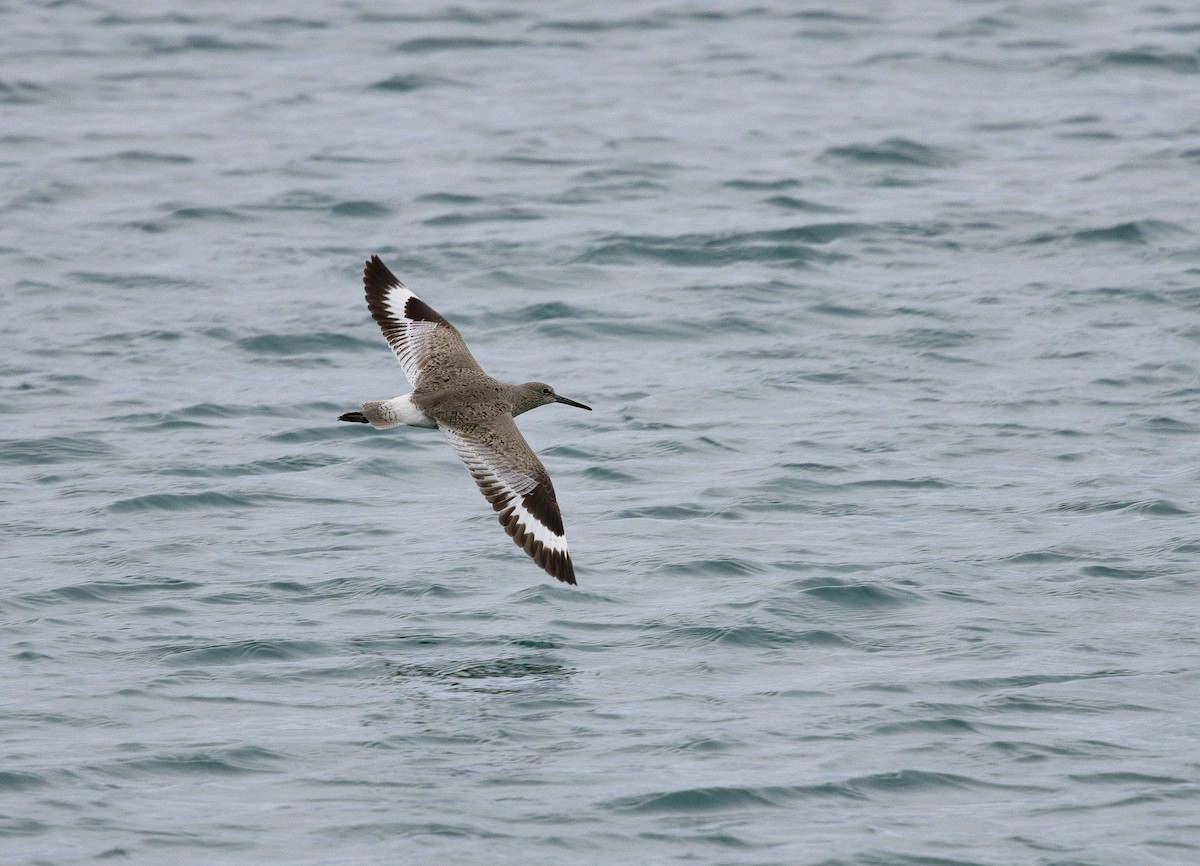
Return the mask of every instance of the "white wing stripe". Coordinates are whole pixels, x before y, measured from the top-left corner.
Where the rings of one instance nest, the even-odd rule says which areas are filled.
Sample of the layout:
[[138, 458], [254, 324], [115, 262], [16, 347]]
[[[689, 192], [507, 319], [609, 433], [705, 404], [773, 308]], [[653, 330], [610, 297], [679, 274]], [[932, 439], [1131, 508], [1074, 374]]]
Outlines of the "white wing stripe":
[[[467, 467], [484, 493], [493, 503], [510, 534], [516, 536], [516, 529], [509, 529], [509, 523], [514, 517], [521, 533], [528, 535], [549, 550], [569, 554], [566, 538], [557, 534], [532, 514], [524, 505], [523, 498], [539, 486], [537, 479], [514, 470], [506, 470], [494, 465], [476, 444], [465, 439], [453, 429], [443, 427], [443, 432], [455, 451]], [[520, 539], [517, 543], [526, 545], [525, 539]], [[499, 500], [498, 507], [494, 504]]]
[[564, 553], [569, 553], [565, 537], [558, 536], [526, 510], [520, 499], [514, 498], [512, 504], [517, 521], [525, 532], [530, 534], [547, 548]]

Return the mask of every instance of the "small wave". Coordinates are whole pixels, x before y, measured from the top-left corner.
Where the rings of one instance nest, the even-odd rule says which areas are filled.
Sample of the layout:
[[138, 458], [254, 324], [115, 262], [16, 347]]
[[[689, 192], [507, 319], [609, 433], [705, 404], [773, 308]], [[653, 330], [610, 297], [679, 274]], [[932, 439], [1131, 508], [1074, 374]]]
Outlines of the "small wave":
[[220, 221], [227, 222], [243, 222], [252, 218], [233, 209], [218, 207], [185, 207], [173, 210], [170, 214], [171, 218], [182, 220]]
[[1103, 669], [1094, 671], [1056, 674], [1022, 674], [1000, 677], [958, 679], [947, 681], [948, 686], [967, 690], [973, 693], [998, 691], [1024, 690], [1043, 685], [1067, 683], [1124, 676], [1128, 676], [1130, 672], [1122, 670]]
[[1197, 433], [1197, 425], [1166, 416], [1156, 416], [1146, 420], [1143, 425], [1152, 432], [1158, 433], [1177, 434], [1192, 436]]
[[920, 598], [916, 593], [892, 587], [886, 587], [876, 583], [865, 583], [829, 577], [801, 579], [789, 585], [808, 596], [824, 601], [852, 607], [865, 608], [892, 607], [908, 604]]
[[150, 329], [136, 332], [122, 331], [96, 335], [90, 338], [90, 342], [102, 345], [109, 344], [117, 344], [124, 347], [130, 346], [140, 340], [151, 340], [161, 342], [177, 342], [183, 338], [182, 332], [163, 329]]
[[873, 227], [857, 223], [827, 223], [764, 231], [709, 234], [690, 234], [675, 236], [610, 236], [602, 238], [587, 251], [575, 260], [580, 263], [602, 263], [625, 264], [648, 259], [679, 266], [707, 267], [742, 262], [760, 262], [770, 264], [785, 264], [793, 267], [834, 260], [840, 256], [817, 249], [838, 239], [868, 232]]
[[888, 341], [901, 347], [917, 350], [957, 348], [972, 343], [978, 338], [978, 334], [963, 330], [939, 328], [918, 327], [900, 331], [889, 337]]
[[[529, 152], [508, 152], [499, 154], [490, 158], [489, 162], [504, 164], [526, 166], [546, 166], [569, 167], [591, 165], [590, 161], [574, 157], [550, 156], [540, 151]], [[615, 173], [606, 171], [601, 175], [609, 175]], [[620, 175], [626, 172], [615, 172]], [[585, 171], [584, 176], [590, 174]]]
[[956, 152], [948, 148], [942, 148], [926, 145], [905, 138], [888, 138], [876, 144], [858, 144], [833, 147], [825, 150], [817, 159], [856, 163], [866, 165], [883, 165], [938, 168], [956, 166], [961, 160]]
[[814, 21], [823, 23], [866, 24], [874, 22], [876, 19], [869, 15], [858, 14], [825, 8], [815, 8], [795, 11], [790, 14], [792, 18], [808, 22]]
[[545, 215], [527, 208], [512, 207], [487, 210], [470, 213], [454, 213], [435, 216], [422, 221], [422, 225], [433, 227], [442, 226], [453, 226], [477, 223], [497, 222], [532, 221], [546, 219]]
[[808, 306], [808, 311], [821, 315], [825, 315], [848, 318], [874, 318], [883, 315], [878, 310], [861, 307], [854, 307], [841, 303], [821, 302]]
[[257, 747], [242, 747], [199, 752], [188, 754], [155, 756], [119, 761], [97, 768], [105, 774], [119, 777], [146, 776], [176, 778], [190, 776], [234, 776], [259, 773], [278, 772], [287, 761], [287, 757], [280, 753]]
[[177, 39], [171, 39], [159, 37], [144, 37], [137, 39], [135, 43], [155, 54], [175, 54], [195, 51], [204, 52], [235, 52], [276, 51], [279, 47], [276, 43], [245, 40], [230, 40], [210, 35], [193, 35]]
[[576, 33], [600, 33], [625, 30], [640, 31], [665, 28], [669, 26], [660, 14], [627, 18], [601, 19], [594, 18], [562, 20], [542, 22], [534, 25], [533, 30], [547, 30]]
[[1080, 716], [1143, 713], [1154, 711], [1152, 707], [1145, 704], [1114, 700], [1057, 698], [1025, 693], [1004, 695], [988, 702], [988, 712], [1000, 714], [1012, 712], [1027, 714], [1051, 714], [1065, 716]]
[[1153, 785], [1190, 786], [1194, 785], [1194, 779], [1169, 776], [1153, 775], [1132, 771], [1114, 771], [1112, 772], [1100, 772], [1085, 774], [1074, 774], [1069, 776], [1072, 780], [1087, 784], [1120, 785]]
[[301, 501], [307, 504], [338, 504], [340, 500], [267, 493], [241, 494], [234, 495], [212, 491], [191, 493], [159, 493], [136, 496], [118, 500], [107, 506], [106, 511], [116, 514], [130, 514], [155, 511], [174, 512], [214, 509], [226, 510], [252, 508], [281, 503], [286, 504]]
[[[50, 782], [38, 775], [30, 773], [9, 771], [0, 771], [0, 791], [9, 791], [13, 792], [24, 791], [45, 786]], [[1, 830], [0, 835], [5, 835]]]
[[452, 662], [444, 664], [388, 664], [394, 677], [412, 677], [430, 679], [471, 681], [497, 679], [555, 678], [572, 674], [572, 670], [560, 664], [539, 658], [504, 658], [475, 662]]
[[581, 308], [558, 301], [552, 301], [521, 307], [504, 316], [504, 320], [520, 323], [545, 321], [563, 319], [587, 319], [591, 314]]
[[411, 54], [426, 54], [445, 51], [484, 50], [527, 47], [531, 45], [528, 41], [484, 38], [476, 37], [422, 37], [405, 41], [396, 46], [396, 52]]
[[1168, 51], [1156, 48], [1145, 47], [1132, 49], [1102, 51], [1060, 60], [1058, 65], [1066, 65], [1079, 73], [1110, 72], [1117, 70], [1142, 70], [1186, 74], [1193, 74], [1200, 71], [1200, 54]]
[[933, 477], [909, 479], [890, 479], [884, 478], [850, 482], [839, 486], [843, 488], [893, 489], [944, 489], [954, 486], [947, 481]]
[[655, 631], [653, 642], [657, 645], [722, 645], [731, 647], [760, 648], [800, 647], [808, 645], [821, 646], [850, 645], [849, 641], [839, 635], [823, 630], [794, 631], [757, 625], [740, 625], [736, 626], [684, 626]]
[[387, 216], [392, 213], [391, 208], [377, 202], [366, 200], [352, 200], [338, 203], [330, 208], [330, 213], [336, 217], [371, 218]]
[[432, 87], [447, 83], [447, 79], [416, 73], [398, 74], [370, 85], [371, 89], [394, 93], [407, 93]]
[[918, 733], [945, 734], [954, 734], [977, 733], [978, 729], [963, 719], [951, 718], [940, 718], [936, 719], [921, 719], [902, 722], [878, 724], [871, 728], [871, 733], [888, 736], [897, 734]]
[[319, 641], [291, 640], [246, 640], [232, 643], [200, 646], [159, 646], [154, 652], [165, 662], [178, 667], [229, 665], [262, 662], [280, 662], [332, 655], [333, 650], [327, 643]]
[[772, 180], [736, 179], [725, 181], [723, 185], [732, 189], [755, 191], [772, 191], [790, 189], [801, 186], [800, 181], [790, 178]]
[[811, 472], [820, 472], [843, 473], [847, 471], [844, 467], [830, 464], [804, 462], [806, 463], [784, 463], [779, 467], [790, 472], [796, 471]]
[[1122, 580], [1143, 580], [1161, 576], [1161, 569], [1139, 569], [1102, 565], [1083, 566], [1079, 572], [1086, 577], [1095, 577]]
[[309, 356], [324, 352], [340, 352], [350, 349], [378, 349], [376, 341], [370, 341], [335, 332], [317, 332], [313, 333], [279, 334], [266, 334], [240, 339], [235, 342], [235, 347], [252, 354], [269, 357], [290, 356]]
[[372, 452], [394, 450], [401, 451], [423, 447], [419, 439], [401, 437], [363, 437], [361, 429], [355, 429], [356, 425], [336, 422], [337, 410], [329, 414], [330, 422], [269, 435], [265, 437], [267, 441], [288, 444], [302, 444], [349, 439], [358, 443]]
[[1050, 548], [1041, 550], [1024, 552], [1003, 557], [1000, 562], [1017, 565], [1034, 564], [1045, 564], [1077, 561], [1080, 557], [1079, 552], [1066, 553]]
[[67, 275], [71, 280], [81, 283], [94, 283], [128, 289], [151, 289], [161, 291], [168, 289], [190, 290], [194, 285], [187, 279], [167, 277], [160, 274], [132, 273], [109, 273], [93, 271], [73, 271]]
[[1023, 242], [1027, 245], [1040, 245], [1066, 241], [1084, 244], [1111, 243], [1144, 245], [1185, 232], [1182, 227], [1170, 222], [1152, 219], [1126, 222], [1103, 227], [1066, 232], [1051, 232], [1039, 234]]
[[801, 199], [790, 196], [775, 196], [765, 200], [765, 203], [788, 211], [796, 211], [816, 213], [839, 213], [840, 208], [825, 205], [805, 199]]
[[1091, 499], [1064, 502], [1054, 506], [1053, 510], [1061, 512], [1086, 514], [1124, 511], [1159, 516], [1185, 516], [1195, 513], [1194, 511], [1169, 501], [1160, 499], [1148, 500], [1124, 500]]
[[0, 104], [18, 105], [38, 103], [48, 94], [47, 87], [28, 81], [6, 81], [0, 80]]
[[79, 460], [85, 460], [112, 455], [113, 449], [98, 440], [78, 437], [52, 436], [39, 439], [0, 440], [0, 462], [15, 464], [53, 464]]
[[26, 836], [31, 837], [47, 835], [53, 829], [58, 830], [50, 825], [32, 818], [22, 818], [4, 815], [0, 817], [0, 837], [10, 838]]
[[1049, 789], [1042, 786], [989, 782], [976, 778], [950, 773], [905, 769], [895, 772], [873, 774], [852, 779], [846, 783], [848, 788], [865, 795], [883, 792], [904, 792], [939, 790], [990, 790], [1016, 792], [1043, 792]]
[[222, 419], [229, 418], [253, 416], [261, 413], [261, 407], [255, 406], [232, 406], [223, 404], [201, 403], [183, 407], [172, 412], [173, 415], [192, 418], [218, 418]]
[[289, 211], [310, 211], [327, 210], [333, 207], [335, 201], [333, 197], [326, 194], [302, 189], [296, 189], [272, 196], [262, 203], [254, 205], [254, 209]]
[[711, 509], [697, 506], [674, 504], [669, 505], [647, 506], [622, 510], [615, 515], [619, 519], [634, 519], [645, 518], [671, 520], [689, 520], [711, 518], [717, 514]]
[[581, 472], [584, 478], [594, 481], [614, 485], [629, 485], [634, 484], [638, 481], [638, 477], [608, 467], [590, 466]]
[[347, 458], [316, 454], [302, 454], [262, 460], [248, 463], [222, 465], [184, 466], [163, 466], [155, 470], [155, 474], [177, 477], [236, 477], [301, 472], [322, 468], [347, 462]]
[[281, 16], [274, 16], [258, 19], [254, 24], [271, 28], [307, 30], [324, 30], [331, 26], [329, 21], [325, 20], [283, 15]]
[[607, 808], [623, 812], [646, 813], [674, 812], [695, 813], [769, 807], [782, 807], [800, 798], [839, 798], [862, 799], [861, 795], [845, 786], [832, 783], [807, 785], [747, 787], [723, 786], [692, 788], [619, 798], [603, 804]]
[[41, 592], [22, 595], [18, 600], [20, 604], [32, 607], [59, 607], [64, 600], [81, 602], [124, 603], [133, 598], [162, 591], [178, 592], [196, 589], [200, 585], [183, 579], [161, 578], [122, 581], [99, 580], [58, 587]]
[[699, 559], [680, 562], [674, 562], [659, 566], [656, 570], [670, 574], [691, 576], [704, 575], [718, 576], [727, 575], [750, 575], [763, 571], [760, 566], [746, 560], [734, 557], [716, 557], [708, 559]]
[[441, 192], [442, 193], [431, 193], [418, 196], [417, 201], [440, 204], [455, 205], [464, 205], [479, 204], [485, 200], [479, 196], [471, 195]]
[[81, 157], [78, 161], [86, 163], [105, 162], [119, 162], [135, 164], [160, 165], [189, 164], [196, 161], [193, 157], [175, 153], [167, 153], [145, 150], [124, 150], [116, 153], [100, 156]]

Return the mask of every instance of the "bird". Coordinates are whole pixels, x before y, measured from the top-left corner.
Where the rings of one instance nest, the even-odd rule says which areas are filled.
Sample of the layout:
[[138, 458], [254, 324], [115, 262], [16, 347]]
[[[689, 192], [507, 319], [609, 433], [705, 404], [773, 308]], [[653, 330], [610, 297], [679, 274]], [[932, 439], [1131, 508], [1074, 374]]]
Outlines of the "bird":
[[559, 403], [591, 411], [589, 406], [560, 395], [546, 382], [505, 383], [488, 375], [472, 355], [458, 329], [399, 281], [376, 254], [365, 263], [363, 281], [368, 309], [397, 358], [413, 391], [393, 399], [363, 402], [360, 410], [341, 414], [340, 421], [370, 424], [376, 430], [406, 425], [440, 429], [497, 514], [505, 531], [546, 573], [565, 584], [577, 585], [556, 494], [549, 474], [516, 425], [514, 417], [541, 406]]

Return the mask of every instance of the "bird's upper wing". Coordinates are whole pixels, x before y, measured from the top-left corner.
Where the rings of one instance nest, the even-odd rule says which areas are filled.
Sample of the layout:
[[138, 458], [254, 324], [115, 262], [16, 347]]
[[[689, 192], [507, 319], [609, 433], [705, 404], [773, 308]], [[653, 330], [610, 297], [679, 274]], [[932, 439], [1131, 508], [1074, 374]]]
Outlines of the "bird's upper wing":
[[363, 278], [368, 308], [400, 363], [411, 385], [417, 388], [425, 371], [435, 364], [445, 370], [451, 367], [479, 367], [459, 333], [450, 323], [407, 288], [390, 271], [376, 255], [366, 262]]
[[488, 420], [488, 424], [471, 427], [440, 426], [447, 440], [471, 473], [483, 494], [499, 514], [499, 521], [514, 541], [546, 572], [560, 581], [574, 585], [576, 581], [559, 508], [551, 480], [544, 467], [521, 434], [511, 416], [505, 414]]

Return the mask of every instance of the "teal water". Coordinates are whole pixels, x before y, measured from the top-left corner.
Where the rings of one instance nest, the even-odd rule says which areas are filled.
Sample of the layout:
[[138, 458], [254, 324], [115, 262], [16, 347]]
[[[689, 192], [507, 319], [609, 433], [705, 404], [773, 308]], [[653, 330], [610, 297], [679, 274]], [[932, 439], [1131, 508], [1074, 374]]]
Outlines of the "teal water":
[[[1058, 2], [514, 4], [118, 4], [100, 0], [0, 8], [0, 565], [0, 862], [19, 864], [705, 863], [834, 866], [1116, 866], [1200, 862], [1200, 497], [1200, 123], [1200, 14], [1187, 5]], [[543, 378], [596, 411], [542, 408], [520, 422], [555, 478], [581, 585], [556, 586], [511, 543], [440, 435], [430, 430], [368, 431], [336, 415], [407, 389], [361, 298], [361, 263], [374, 252], [464, 333], [481, 363], [502, 379]]]

